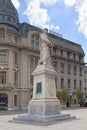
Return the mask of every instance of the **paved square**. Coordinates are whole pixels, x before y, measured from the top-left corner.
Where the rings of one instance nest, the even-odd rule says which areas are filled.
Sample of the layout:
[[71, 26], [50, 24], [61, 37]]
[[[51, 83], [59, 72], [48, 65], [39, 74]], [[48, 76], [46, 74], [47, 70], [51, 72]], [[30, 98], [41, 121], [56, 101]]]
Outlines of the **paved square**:
[[[21, 114], [17, 114], [13, 115], [15, 114], [10, 115], [4, 114], [6, 115], [0, 115], [0, 130], [87, 130], [87, 109], [85, 108], [82, 109], [69, 110], [65, 110], [61, 112], [65, 114], [70, 114], [76, 116], [77, 118], [77, 120], [70, 121], [59, 123], [53, 125], [47, 126], [38, 126], [27, 124], [22, 124], [10, 122], [8, 121], [13, 119], [13, 118], [18, 116], [19, 115]], [[7, 112], [8, 114], [8, 111]]]

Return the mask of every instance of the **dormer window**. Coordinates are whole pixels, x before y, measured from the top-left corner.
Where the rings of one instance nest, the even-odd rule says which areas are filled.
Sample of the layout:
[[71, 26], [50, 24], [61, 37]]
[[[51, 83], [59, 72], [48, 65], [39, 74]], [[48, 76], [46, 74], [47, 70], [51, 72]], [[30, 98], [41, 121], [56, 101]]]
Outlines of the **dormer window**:
[[39, 35], [37, 34], [32, 34], [31, 39], [31, 47], [35, 49], [39, 49]]

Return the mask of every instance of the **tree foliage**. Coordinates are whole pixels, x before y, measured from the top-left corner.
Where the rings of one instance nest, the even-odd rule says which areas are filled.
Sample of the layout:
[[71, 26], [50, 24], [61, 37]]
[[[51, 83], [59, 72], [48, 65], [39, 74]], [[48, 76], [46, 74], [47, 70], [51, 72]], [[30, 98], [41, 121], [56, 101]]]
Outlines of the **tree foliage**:
[[82, 103], [84, 94], [80, 88], [78, 88], [76, 92], [76, 96], [79, 102]]
[[58, 92], [57, 91], [57, 96], [61, 103], [62, 101], [64, 104], [68, 101], [69, 95], [68, 97], [68, 92], [66, 88], [65, 87], [62, 91]]

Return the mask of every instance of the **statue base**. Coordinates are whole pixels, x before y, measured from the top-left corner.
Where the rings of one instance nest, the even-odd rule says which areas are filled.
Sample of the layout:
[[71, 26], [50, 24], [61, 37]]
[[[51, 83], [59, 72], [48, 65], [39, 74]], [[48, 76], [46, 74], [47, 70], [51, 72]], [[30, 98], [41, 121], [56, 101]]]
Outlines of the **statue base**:
[[64, 115], [60, 114], [61, 109], [60, 102], [57, 98], [56, 96], [56, 92], [55, 83], [56, 72], [51, 66], [41, 65], [39, 66], [37, 66], [37, 67], [33, 73], [34, 79], [33, 96], [32, 100], [29, 102], [28, 111], [28, 115], [24, 116], [19, 116], [19, 117], [14, 119], [15, 122], [30, 123], [30, 124], [41, 125], [48, 125], [58, 123], [56, 122], [70, 119], [75, 119], [75, 117], [72, 117], [68, 114]]

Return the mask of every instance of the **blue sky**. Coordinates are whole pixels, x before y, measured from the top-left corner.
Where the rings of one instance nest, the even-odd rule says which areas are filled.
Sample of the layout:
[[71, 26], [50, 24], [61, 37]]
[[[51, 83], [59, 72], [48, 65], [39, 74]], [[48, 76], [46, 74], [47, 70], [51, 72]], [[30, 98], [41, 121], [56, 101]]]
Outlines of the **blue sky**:
[[62, 37], [69, 40], [77, 43], [81, 45], [84, 50], [86, 56], [85, 57], [85, 62], [87, 62], [87, 0], [12, 0], [13, 3], [17, 10], [18, 10], [20, 22], [26, 22], [35, 26], [37, 26], [41, 28], [47, 27], [50, 30], [56, 32], [63, 35], [62, 36]]

